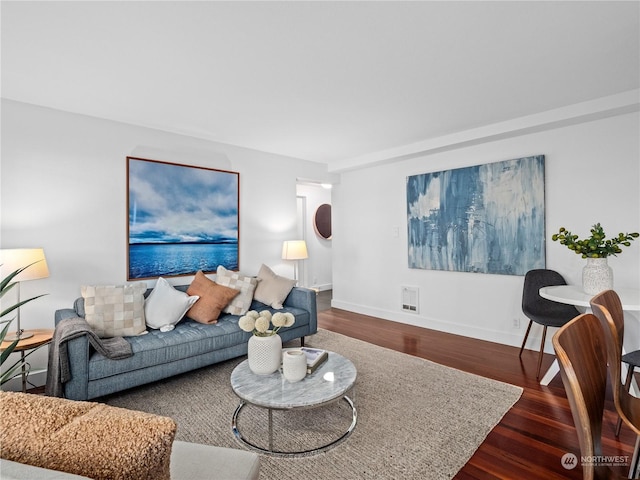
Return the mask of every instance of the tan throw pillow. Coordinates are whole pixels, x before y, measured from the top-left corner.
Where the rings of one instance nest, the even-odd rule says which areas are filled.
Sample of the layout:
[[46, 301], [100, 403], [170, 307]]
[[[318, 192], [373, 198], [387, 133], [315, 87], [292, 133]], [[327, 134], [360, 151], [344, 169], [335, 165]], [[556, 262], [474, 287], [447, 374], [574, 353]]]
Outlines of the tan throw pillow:
[[217, 267], [216, 283], [239, 291], [240, 293], [225, 307], [224, 312], [235, 315], [244, 315], [250, 308], [255, 289], [258, 283], [258, 278], [247, 276], [241, 273], [228, 270], [222, 266]]
[[290, 292], [297, 282], [294, 280], [279, 276], [273, 272], [270, 268], [263, 264], [260, 269], [257, 277], [259, 281], [254, 294], [254, 298], [258, 301], [268, 305], [275, 309], [283, 309], [283, 303]]
[[107, 285], [101, 286], [81, 286], [81, 292], [85, 306], [85, 318], [95, 333], [102, 338], [107, 338], [123, 336], [134, 336], [146, 332], [144, 309], [144, 294], [147, 288], [145, 283], [114, 286]]
[[197, 295], [201, 298], [191, 307], [187, 313], [188, 317], [198, 322], [206, 324], [216, 323], [223, 309], [240, 291], [220, 285], [206, 277], [202, 271], [198, 271], [193, 281], [186, 291], [190, 295]]

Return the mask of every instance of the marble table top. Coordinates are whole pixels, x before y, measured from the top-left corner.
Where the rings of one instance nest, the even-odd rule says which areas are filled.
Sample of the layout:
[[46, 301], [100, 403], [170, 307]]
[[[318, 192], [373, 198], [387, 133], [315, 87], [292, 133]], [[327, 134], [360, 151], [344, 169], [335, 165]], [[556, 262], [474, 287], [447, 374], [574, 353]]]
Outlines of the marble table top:
[[279, 409], [285, 409], [302, 408], [316, 406], [333, 401], [342, 397], [347, 391], [353, 387], [357, 374], [356, 368], [350, 360], [334, 352], [329, 352], [328, 360], [314, 372], [306, 376], [303, 380], [294, 383], [288, 382], [280, 371], [267, 375], [256, 375], [250, 370], [247, 359], [239, 364], [233, 371], [231, 375], [231, 386], [238, 397], [248, 403], [266, 408]]

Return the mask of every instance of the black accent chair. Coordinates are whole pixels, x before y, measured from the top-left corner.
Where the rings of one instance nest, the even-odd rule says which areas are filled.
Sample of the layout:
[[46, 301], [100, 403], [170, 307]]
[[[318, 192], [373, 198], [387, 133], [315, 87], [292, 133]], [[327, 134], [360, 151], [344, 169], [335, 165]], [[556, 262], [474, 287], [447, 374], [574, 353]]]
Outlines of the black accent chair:
[[547, 331], [547, 327], [561, 327], [581, 313], [573, 306], [556, 302], [544, 298], [539, 295], [540, 288], [548, 286], [566, 285], [565, 279], [556, 271], [545, 269], [537, 269], [526, 272], [524, 283], [522, 301], [522, 310], [525, 316], [530, 319], [519, 355], [521, 357], [533, 323], [533, 321], [543, 326], [543, 331], [538, 360], [536, 379], [539, 379]]

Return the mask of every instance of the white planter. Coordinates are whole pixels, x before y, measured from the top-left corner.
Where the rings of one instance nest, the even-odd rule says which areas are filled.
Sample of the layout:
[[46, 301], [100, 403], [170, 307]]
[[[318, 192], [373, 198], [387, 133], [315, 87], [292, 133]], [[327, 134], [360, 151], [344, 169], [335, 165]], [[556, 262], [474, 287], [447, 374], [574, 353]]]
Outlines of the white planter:
[[307, 364], [306, 355], [300, 350], [289, 350], [284, 352], [283, 357], [283, 374], [286, 380], [290, 382], [297, 382], [305, 378], [307, 371]]
[[586, 264], [583, 268], [583, 273], [582, 277], [583, 283], [583, 291], [588, 294], [593, 295], [597, 294], [605, 290], [613, 289], [613, 271], [609, 265], [606, 257], [604, 258], [587, 258]]
[[282, 342], [278, 334], [263, 337], [254, 335], [248, 340], [248, 360], [249, 366], [252, 372], [259, 375], [268, 375], [279, 369], [282, 357]]

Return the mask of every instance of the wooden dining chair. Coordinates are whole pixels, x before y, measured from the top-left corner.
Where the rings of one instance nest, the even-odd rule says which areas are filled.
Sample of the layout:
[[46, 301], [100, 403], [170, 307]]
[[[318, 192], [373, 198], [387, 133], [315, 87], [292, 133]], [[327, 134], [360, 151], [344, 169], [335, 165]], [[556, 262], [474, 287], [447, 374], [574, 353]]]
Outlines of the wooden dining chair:
[[[634, 371], [636, 367], [640, 366], [640, 349], [623, 355], [622, 350], [624, 335], [624, 314], [620, 298], [614, 290], [606, 290], [593, 297], [590, 302], [592, 311], [599, 319], [607, 337], [608, 352], [611, 380], [615, 405], [618, 411], [624, 408], [626, 416], [639, 415], [633, 411], [632, 404], [637, 403], [633, 400], [628, 399]], [[626, 363], [628, 369], [624, 385], [621, 381], [621, 363]], [[616, 438], [619, 434], [623, 418], [620, 414], [615, 431]], [[626, 423], [630, 422], [640, 427], [639, 418], [634, 421], [628, 418]], [[636, 433], [640, 433], [635, 429]]]
[[625, 361], [635, 363], [635, 357], [640, 353], [636, 351], [622, 356], [622, 346], [624, 335], [624, 315], [620, 298], [614, 290], [607, 290], [593, 297], [590, 303], [593, 312], [600, 322], [606, 339], [609, 370], [615, 407], [619, 415], [615, 433], [618, 437], [621, 423], [623, 420], [638, 436], [636, 442], [630, 472], [630, 478], [637, 478], [640, 473], [640, 398], [633, 396], [629, 390], [635, 365], [628, 365], [629, 372], [625, 384], [621, 383], [621, 363]]
[[[561, 376], [569, 402], [579, 442], [581, 457], [591, 457], [602, 455], [601, 437], [605, 399], [607, 376], [607, 352], [602, 327], [598, 318], [591, 314], [582, 314], [573, 319], [558, 330], [552, 340], [559, 366]], [[607, 467], [588, 462], [583, 465], [583, 479], [588, 480], [611, 478], [611, 472]]]

